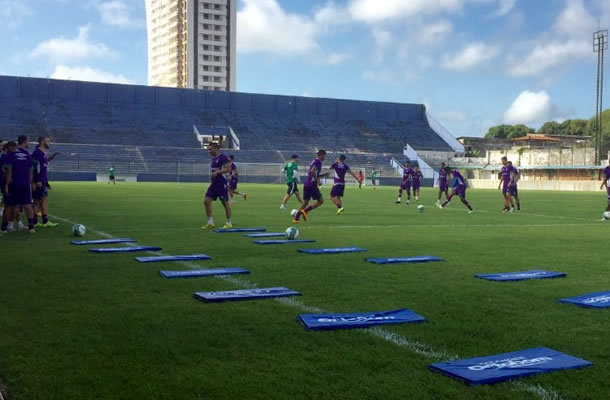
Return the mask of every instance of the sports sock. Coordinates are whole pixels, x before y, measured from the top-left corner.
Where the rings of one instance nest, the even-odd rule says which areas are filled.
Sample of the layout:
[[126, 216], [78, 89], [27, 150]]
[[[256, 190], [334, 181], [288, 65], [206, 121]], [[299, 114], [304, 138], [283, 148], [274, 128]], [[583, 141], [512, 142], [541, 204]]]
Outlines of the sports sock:
[[28, 218], [28, 227], [30, 230], [34, 229], [34, 227], [36, 224], [37, 218], [35, 217], [31, 217], [33, 218]]
[[520, 202], [517, 202], [517, 210], [520, 211]]
[[12, 230], [14, 226], [13, 221], [11, 221], [7, 223], [7, 229]]
[[312, 209], [313, 211], [313, 207], [312, 206], [308, 206], [304, 211], [307, 213], [309, 213]]
[[214, 223], [213, 217], [209, 217], [208, 220], [208, 225], [213, 225]]
[[226, 220], [226, 224], [231, 225], [232, 225], [231, 219], [230, 218]]
[[468, 209], [472, 211], [473, 209], [470, 204], [466, 201], [464, 204], [465, 204]]
[[48, 215], [46, 214], [42, 214], [42, 223], [45, 224], [49, 222], [48, 217]]
[[5, 232], [8, 230], [8, 223], [6, 222], [2, 222], [2, 226], [1, 229], [4, 233]]

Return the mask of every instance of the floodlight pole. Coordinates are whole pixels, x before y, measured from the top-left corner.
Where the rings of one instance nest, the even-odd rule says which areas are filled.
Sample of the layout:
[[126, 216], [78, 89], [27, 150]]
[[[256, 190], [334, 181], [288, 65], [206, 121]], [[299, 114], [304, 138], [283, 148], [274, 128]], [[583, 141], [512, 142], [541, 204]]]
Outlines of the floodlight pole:
[[596, 148], [595, 149], [595, 161], [596, 165], [601, 165], [601, 149], [602, 127], [603, 97], [604, 69], [604, 54], [608, 47], [608, 30], [599, 30], [593, 34], [593, 51], [598, 54], [596, 97], [595, 131]]

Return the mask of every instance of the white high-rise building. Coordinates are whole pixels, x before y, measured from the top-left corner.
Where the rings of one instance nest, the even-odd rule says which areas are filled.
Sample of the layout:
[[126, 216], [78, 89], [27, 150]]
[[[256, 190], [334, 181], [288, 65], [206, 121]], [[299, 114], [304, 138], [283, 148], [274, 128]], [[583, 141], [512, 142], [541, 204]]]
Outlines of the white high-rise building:
[[179, 87], [212, 90], [234, 91], [236, 84], [236, 0], [145, 0], [147, 20], [148, 48], [148, 85], [155, 86]]

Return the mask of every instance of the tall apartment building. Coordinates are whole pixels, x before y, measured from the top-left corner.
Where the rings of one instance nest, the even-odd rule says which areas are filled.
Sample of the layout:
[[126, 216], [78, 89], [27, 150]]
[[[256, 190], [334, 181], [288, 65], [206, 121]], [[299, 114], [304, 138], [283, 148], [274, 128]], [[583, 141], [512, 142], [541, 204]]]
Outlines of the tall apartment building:
[[234, 91], [236, 83], [236, 0], [146, 0], [148, 47], [148, 85], [155, 86], [193, 88], [211, 90]]

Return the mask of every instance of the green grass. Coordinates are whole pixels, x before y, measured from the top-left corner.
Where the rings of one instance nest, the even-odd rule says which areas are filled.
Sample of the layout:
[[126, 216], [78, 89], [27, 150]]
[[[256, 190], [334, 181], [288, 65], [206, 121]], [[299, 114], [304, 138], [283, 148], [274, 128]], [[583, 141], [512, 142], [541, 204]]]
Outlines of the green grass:
[[[606, 202], [604, 193], [523, 192], [523, 215], [501, 215], [502, 199], [497, 191], [469, 191], [469, 199], [478, 212], [469, 216], [458, 200], [442, 211], [433, 207], [433, 189], [423, 190], [424, 214], [416, 213], [414, 205], [395, 205], [396, 188], [347, 188], [344, 214], [337, 217], [330, 201], [310, 215], [309, 221], [299, 227], [302, 238], [314, 238], [318, 243], [302, 246], [258, 246], [242, 235], [218, 234], [198, 229], [205, 222], [201, 201], [206, 187], [198, 184], [124, 184], [56, 183], [50, 199], [52, 214], [89, 226], [88, 239], [99, 238], [92, 230], [136, 238], [141, 244], [162, 246], [164, 254], [207, 253], [214, 259], [197, 263], [203, 267], [244, 266], [253, 273], [238, 278], [262, 287], [285, 286], [302, 292], [297, 305], [268, 300], [207, 304], [193, 299], [194, 291], [236, 289], [238, 284], [223, 279], [165, 280], [156, 273], [160, 269], [184, 269], [179, 265], [150, 265], [133, 262], [133, 254], [97, 255], [69, 244], [71, 224], [64, 222], [56, 229], [41, 229], [34, 235], [18, 232], [0, 238], [2, 258], [0, 269], [0, 373], [13, 400], [70, 399], [541, 399], [540, 389], [567, 399], [607, 399], [610, 346], [607, 335], [610, 314], [605, 310], [591, 310], [556, 303], [559, 298], [610, 289], [610, 270], [606, 251], [609, 226], [598, 221]], [[296, 320], [302, 310], [298, 304], [339, 312], [410, 308], [429, 319], [426, 323], [387, 327], [382, 330], [437, 352], [463, 357], [483, 356], [542, 345], [595, 362], [592, 368], [548, 374], [519, 380], [525, 385], [507, 383], [474, 388], [428, 370], [428, 364], [441, 360], [360, 330], [308, 332]], [[282, 231], [291, 225], [288, 212], [277, 209], [285, 187], [268, 185], [242, 185], [251, 197], [234, 205], [234, 226], [265, 226], [268, 231]], [[567, 272], [568, 278], [500, 284], [472, 278], [475, 273], [514, 271], [537, 268]], [[364, 262], [363, 257], [415, 256], [428, 254], [443, 257], [447, 262], [383, 267]], [[367, 247], [368, 253], [313, 257], [295, 252], [298, 247], [332, 247], [349, 245]], [[219, 202], [214, 207], [218, 226], [225, 222]]]

